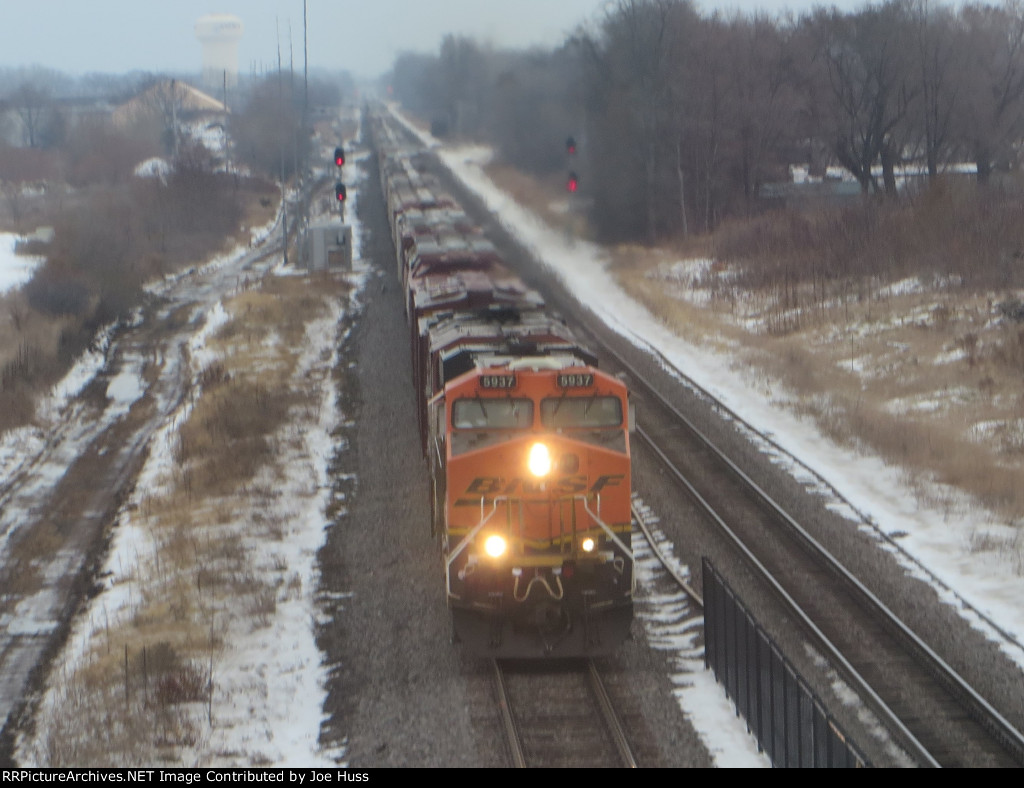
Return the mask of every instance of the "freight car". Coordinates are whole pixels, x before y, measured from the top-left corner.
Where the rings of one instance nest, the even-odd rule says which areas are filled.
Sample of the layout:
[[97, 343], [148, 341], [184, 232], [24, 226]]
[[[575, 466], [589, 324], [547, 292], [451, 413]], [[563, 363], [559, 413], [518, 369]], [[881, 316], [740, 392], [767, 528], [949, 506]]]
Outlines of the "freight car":
[[473, 654], [506, 658], [588, 657], [613, 652], [630, 633], [634, 582], [631, 542], [631, 467], [629, 434], [634, 420], [625, 384], [597, 368], [597, 359], [577, 341], [564, 321], [549, 312], [540, 296], [517, 277], [430, 170], [429, 158], [405, 144], [385, 109], [372, 122], [409, 325], [421, 443], [429, 469], [431, 484], [431, 528], [440, 543], [447, 603], [452, 615], [454, 638]]

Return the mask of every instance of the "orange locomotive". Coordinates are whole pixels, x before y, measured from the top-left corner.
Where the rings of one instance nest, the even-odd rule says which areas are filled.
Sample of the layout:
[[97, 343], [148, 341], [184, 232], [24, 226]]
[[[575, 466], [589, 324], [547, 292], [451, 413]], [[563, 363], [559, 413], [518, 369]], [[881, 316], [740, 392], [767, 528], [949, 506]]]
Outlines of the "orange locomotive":
[[631, 630], [634, 578], [631, 545], [631, 468], [629, 434], [634, 419], [623, 382], [598, 370], [596, 358], [578, 344], [563, 321], [547, 312], [539, 295], [508, 270], [495, 249], [438, 184], [422, 154], [404, 149], [386, 117], [375, 117], [382, 179], [410, 323], [420, 433], [431, 474], [432, 530], [440, 540], [447, 596], [456, 640], [473, 653], [495, 657], [573, 657], [605, 654], [616, 650]]
[[630, 631], [634, 580], [631, 546], [629, 425], [631, 413], [624, 384], [571, 356], [526, 356], [492, 359], [451, 381], [431, 403], [431, 455], [439, 460], [431, 470], [443, 481], [443, 508], [439, 522], [447, 592], [456, 637], [473, 651], [501, 657], [570, 656], [595, 655], [614, 651]]

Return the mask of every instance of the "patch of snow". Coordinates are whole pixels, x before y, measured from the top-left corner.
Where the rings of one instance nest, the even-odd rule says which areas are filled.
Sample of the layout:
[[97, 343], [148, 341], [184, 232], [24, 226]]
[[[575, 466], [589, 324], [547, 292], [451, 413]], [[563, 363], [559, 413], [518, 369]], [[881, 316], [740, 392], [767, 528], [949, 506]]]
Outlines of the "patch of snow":
[[20, 235], [9, 233], [0, 233], [0, 294], [22, 287], [31, 279], [35, 271], [44, 261], [43, 257], [17, 254], [15, 250], [17, 245], [22, 239]]
[[173, 170], [171, 164], [166, 160], [160, 157], [153, 157], [144, 161], [137, 165], [134, 171], [135, 176], [143, 178], [159, 178], [162, 182]]

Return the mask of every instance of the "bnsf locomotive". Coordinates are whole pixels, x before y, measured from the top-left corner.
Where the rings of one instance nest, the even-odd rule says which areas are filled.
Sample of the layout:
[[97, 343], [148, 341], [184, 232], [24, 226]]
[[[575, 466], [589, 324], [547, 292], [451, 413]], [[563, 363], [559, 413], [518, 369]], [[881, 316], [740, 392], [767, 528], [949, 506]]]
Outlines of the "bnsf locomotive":
[[627, 390], [621, 381], [598, 370], [595, 357], [575, 340], [565, 323], [547, 311], [541, 298], [506, 267], [499, 254], [430, 173], [429, 159], [402, 142], [391, 118], [381, 111], [372, 120], [410, 330], [421, 444], [431, 471], [432, 530], [440, 541], [447, 597], [457, 641], [474, 653], [497, 657], [570, 657], [605, 654], [617, 648], [630, 632], [634, 578], [631, 544], [631, 468], [629, 434], [633, 419]]

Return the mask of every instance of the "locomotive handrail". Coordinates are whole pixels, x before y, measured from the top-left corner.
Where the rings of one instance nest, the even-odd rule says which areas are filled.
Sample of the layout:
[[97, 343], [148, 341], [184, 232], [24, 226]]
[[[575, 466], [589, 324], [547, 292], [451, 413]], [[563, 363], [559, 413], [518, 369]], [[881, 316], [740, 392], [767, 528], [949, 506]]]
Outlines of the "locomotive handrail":
[[484, 516], [484, 508], [487, 497], [481, 497], [481, 521], [466, 534], [446, 559], [445, 571], [448, 588], [450, 591], [450, 573], [451, 565], [466, 548], [480, 530], [485, 526], [498, 510], [498, 503], [502, 500], [512, 500], [507, 495], [493, 498], [493, 507], [490, 513]]
[[[584, 509], [591, 517], [598, 526], [602, 528], [608, 536], [626, 555], [632, 561], [634, 557], [631, 549], [627, 547], [602, 519], [590, 509], [587, 496], [575, 496], [575, 498], [583, 502]], [[601, 500], [598, 495], [598, 502]]]

